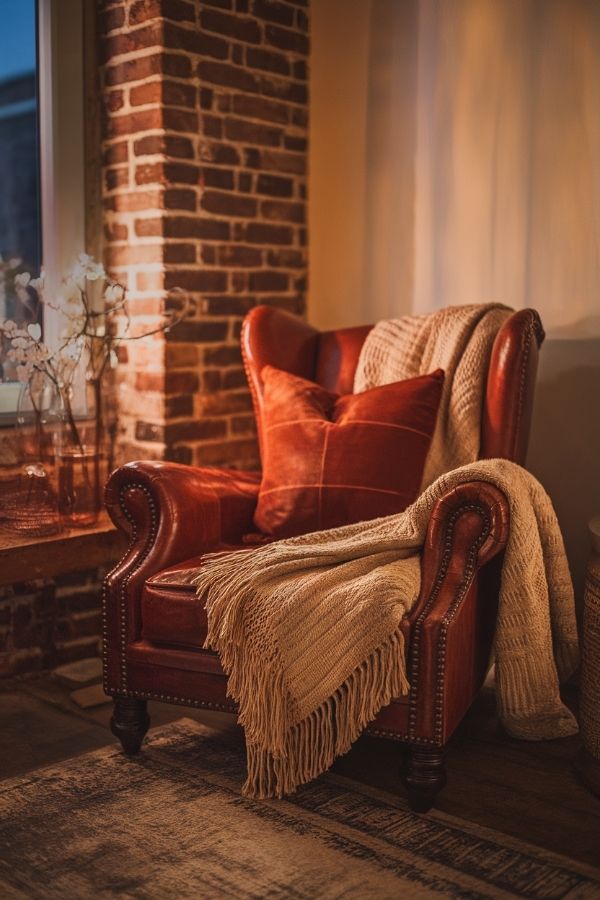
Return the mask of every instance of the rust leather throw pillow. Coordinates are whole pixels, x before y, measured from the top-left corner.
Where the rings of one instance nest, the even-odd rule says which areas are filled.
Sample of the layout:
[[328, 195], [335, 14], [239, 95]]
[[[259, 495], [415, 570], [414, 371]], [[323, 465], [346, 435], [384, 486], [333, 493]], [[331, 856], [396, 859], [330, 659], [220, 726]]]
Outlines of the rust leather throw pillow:
[[337, 395], [310, 381], [267, 365], [261, 372], [264, 385], [263, 412], [263, 474], [254, 523], [263, 534], [282, 538], [401, 512], [416, 499], [435, 425], [445, 375], [441, 369], [430, 374], [382, 386], [357, 394]]

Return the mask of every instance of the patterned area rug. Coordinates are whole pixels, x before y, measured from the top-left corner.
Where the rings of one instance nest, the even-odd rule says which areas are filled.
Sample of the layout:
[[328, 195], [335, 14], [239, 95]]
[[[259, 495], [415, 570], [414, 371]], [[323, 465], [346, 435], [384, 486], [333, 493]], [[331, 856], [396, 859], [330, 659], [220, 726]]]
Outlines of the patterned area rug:
[[239, 795], [244, 769], [244, 748], [229, 737], [185, 719], [152, 732], [141, 756], [128, 760], [115, 745], [0, 784], [0, 898], [86, 898], [115, 896], [137, 898], [307, 898], [419, 898], [439, 895], [460, 898], [538, 897], [549, 898], [600, 897], [600, 873], [491, 831], [473, 827], [438, 812], [421, 817], [409, 811], [403, 801], [331, 774], [321, 778], [285, 801], [252, 802]]

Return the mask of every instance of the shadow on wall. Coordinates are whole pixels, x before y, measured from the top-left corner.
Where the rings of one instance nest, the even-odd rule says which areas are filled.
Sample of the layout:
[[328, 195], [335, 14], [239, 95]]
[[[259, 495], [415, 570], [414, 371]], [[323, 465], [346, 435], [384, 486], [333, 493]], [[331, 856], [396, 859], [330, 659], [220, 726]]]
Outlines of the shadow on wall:
[[585, 568], [589, 552], [587, 524], [592, 515], [600, 513], [600, 316], [583, 320], [572, 327], [550, 330], [541, 352], [528, 461], [528, 467], [551, 495], [563, 533], [574, 582], [578, 606], [581, 611]]

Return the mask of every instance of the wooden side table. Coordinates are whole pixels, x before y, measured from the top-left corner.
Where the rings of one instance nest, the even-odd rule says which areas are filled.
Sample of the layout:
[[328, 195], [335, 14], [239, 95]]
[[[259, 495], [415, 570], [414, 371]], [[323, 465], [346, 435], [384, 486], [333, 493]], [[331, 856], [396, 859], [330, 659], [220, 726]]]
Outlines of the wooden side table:
[[591, 544], [591, 553], [587, 568], [584, 601], [583, 636], [580, 691], [580, 727], [583, 746], [578, 755], [576, 762], [577, 769], [582, 779], [589, 789], [600, 796], [600, 514], [590, 520], [589, 525]]

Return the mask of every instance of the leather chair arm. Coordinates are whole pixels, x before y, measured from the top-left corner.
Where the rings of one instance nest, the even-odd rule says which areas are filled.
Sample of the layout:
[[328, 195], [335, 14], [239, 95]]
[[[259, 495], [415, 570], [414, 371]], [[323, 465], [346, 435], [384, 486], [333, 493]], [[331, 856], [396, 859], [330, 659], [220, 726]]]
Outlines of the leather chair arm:
[[114, 523], [131, 536], [132, 544], [129, 554], [144, 547], [146, 557], [152, 557], [152, 570], [156, 571], [206, 551], [221, 542], [238, 543], [244, 533], [253, 530], [252, 519], [257, 500], [260, 478], [258, 474], [210, 468], [199, 468], [172, 463], [143, 461], [129, 463], [115, 470], [109, 478], [105, 492], [106, 507]]
[[422, 580], [419, 598], [404, 623], [405, 635], [409, 642], [408, 665], [411, 688], [409, 730], [414, 737], [442, 744], [446, 740], [482, 683], [490, 656], [497, 608], [499, 568], [492, 561], [500, 558], [507, 541], [510, 518], [508, 502], [501, 490], [486, 482], [468, 482], [460, 485], [438, 500], [431, 515], [421, 561]]
[[130, 535], [130, 546], [125, 556], [105, 578], [103, 588], [104, 684], [108, 692], [125, 689], [127, 665], [125, 655], [127, 645], [139, 638], [141, 626], [140, 605], [142, 589], [147, 578], [165, 568], [212, 549], [220, 543], [238, 543], [245, 532], [253, 531], [252, 519], [257, 500], [260, 475], [160, 462], [131, 462], [115, 470], [110, 477], [105, 490], [106, 507], [114, 523]]

